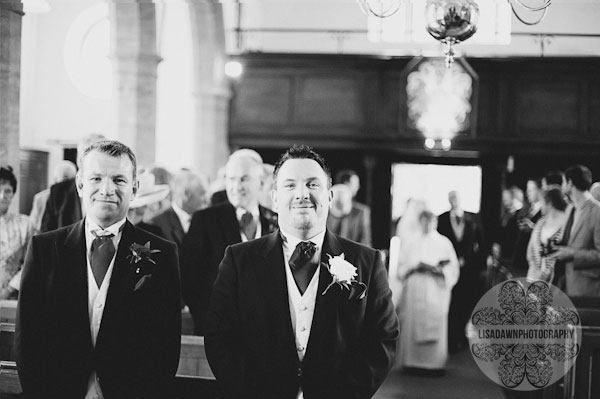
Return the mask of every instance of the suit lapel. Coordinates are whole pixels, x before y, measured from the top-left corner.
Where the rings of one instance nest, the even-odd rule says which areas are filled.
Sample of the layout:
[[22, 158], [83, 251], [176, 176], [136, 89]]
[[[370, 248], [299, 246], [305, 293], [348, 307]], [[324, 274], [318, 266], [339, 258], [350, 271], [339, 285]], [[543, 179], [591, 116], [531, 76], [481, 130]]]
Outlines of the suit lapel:
[[577, 224], [573, 225], [571, 233], [569, 238], [569, 242], [572, 243], [575, 238], [580, 230], [582, 229], [583, 225], [587, 220], [590, 207], [592, 204], [590, 200], [586, 200], [582, 205], [580, 210], [576, 210], [575, 212], [581, 212], [577, 217]]
[[327, 268], [324, 264], [328, 264], [329, 255], [334, 256], [340, 255], [342, 251], [341, 245], [334, 234], [327, 231], [325, 235], [324, 243], [321, 253], [321, 264], [319, 268], [319, 284], [317, 292], [315, 307], [311, 329], [304, 362], [310, 362], [311, 359], [320, 352], [322, 348], [326, 345], [330, 330], [334, 327], [337, 322], [337, 310], [340, 297], [339, 290], [334, 287], [324, 295], [323, 294], [328, 285], [332, 282], [332, 278]]
[[272, 336], [282, 337], [281, 345], [284, 351], [286, 356], [298, 362], [295, 341], [290, 312], [287, 282], [281, 236], [278, 231], [269, 236], [264, 247], [261, 249], [260, 254], [264, 259], [264, 267], [257, 268], [257, 272], [262, 273], [256, 280], [263, 284], [261, 291], [272, 295], [269, 306], [273, 306], [269, 310], [275, 322], [273, 327], [280, 331], [274, 332]]
[[[127, 258], [129, 251], [129, 247], [135, 242], [136, 236], [136, 228], [128, 221], [126, 221], [123, 230], [117, 251], [106, 299], [101, 325], [98, 334], [96, 348], [100, 347], [104, 336], [103, 332], [110, 331], [111, 326], [124, 302], [127, 300], [127, 296], [131, 294], [133, 289], [130, 285], [127, 277], [130, 270]], [[137, 242], [142, 245], [145, 243]]]
[[91, 332], [89, 322], [88, 299], [88, 281], [84, 221], [84, 219], [72, 226], [66, 237], [65, 242], [64, 254], [58, 259], [69, 267], [68, 275], [72, 278], [73, 282], [66, 285], [72, 287], [73, 301], [76, 314], [73, 321], [76, 326], [75, 328], [84, 331], [88, 331], [86, 335], [89, 339], [89, 349], [91, 350], [93, 346], [91, 338]]
[[183, 228], [179, 219], [179, 218], [175, 212], [172, 207], [168, 209], [168, 219], [170, 226], [171, 224], [172, 231], [178, 245], [180, 247], [183, 241], [184, 233]]
[[237, 219], [235, 208], [228, 202], [223, 209], [223, 213], [219, 219], [223, 229], [226, 238], [226, 242], [231, 244], [238, 243], [242, 242], [240, 230], [239, 223]]

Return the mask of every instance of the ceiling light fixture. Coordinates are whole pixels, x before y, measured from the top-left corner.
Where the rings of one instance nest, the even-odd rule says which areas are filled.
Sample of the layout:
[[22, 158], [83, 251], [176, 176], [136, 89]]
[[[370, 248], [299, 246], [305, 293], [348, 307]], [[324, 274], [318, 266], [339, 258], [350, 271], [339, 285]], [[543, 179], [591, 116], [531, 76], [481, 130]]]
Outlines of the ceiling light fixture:
[[[366, 14], [381, 18], [395, 19], [391, 25], [396, 25], [393, 31], [402, 32], [397, 36], [403, 36], [399, 41], [413, 41], [423, 33], [419, 25], [425, 24], [425, 29], [432, 37], [445, 45], [446, 64], [448, 68], [453, 64], [455, 54], [453, 46], [470, 38], [478, 31], [478, 25], [481, 21], [481, 30], [487, 32], [477, 35], [488, 38], [482, 41], [496, 40], [500, 43], [507, 44], [510, 38], [510, 22], [508, 5], [519, 22], [528, 25], [535, 25], [541, 22], [553, 0], [537, 0], [538, 5], [534, 6], [525, 4], [523, 0], [486, 0], [482, 1], [470, 0], [357, 0], [362, 11]], [[382, 23], [374, 30], [381, 37], [385, 36], [387, 27]], [[538, 14], [533, 20], [526, 20], [521, 15], [522, 11]]]

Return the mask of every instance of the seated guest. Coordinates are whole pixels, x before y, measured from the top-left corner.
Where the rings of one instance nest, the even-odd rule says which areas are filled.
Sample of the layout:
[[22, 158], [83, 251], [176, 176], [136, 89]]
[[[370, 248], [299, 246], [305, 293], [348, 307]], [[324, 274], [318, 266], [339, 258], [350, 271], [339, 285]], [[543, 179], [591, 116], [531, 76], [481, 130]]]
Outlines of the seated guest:
[[9, 210], [12, 201], [17, 189], [17, 180], [10, 166], [0, 168], [0, 299], [16, 299], [19, 287], [19, 273], [24, 260], [26, 248], [31, 235], [30, 224], [28, 216], [19, 214]]
[[531, 281], [542, 280], [551, 283], [554, 277], [554, 268], [556, 261], [555, 259], [548, 259], [547, 256], [555, 250], [555, 246], [561, 242], [563, 235], [563, 229], [567, 219], [566, 212], [567, 204], [563, 197], [560, 187], [552, 187], [542, 193], [542, 217], [534, 226], [528, 246], [527, 251], [527, 258], [529, 266], [527, 274], [527, 279]]
[[[425, 210], [418, 215], [418, 231], [414, 231], [410, 236], [405, 236], [400, 245], [397, 263], [396, 274], [388, 276], [393, 284], [395, 279], [404, 282], [397, 308], [400, 324], [399, 354], [396, 359], [396, 366], [412, 371], [416, 369], [440, 372], [445, 368], [448, 355], [448, 315], [452, 288], [459, 279], [459, 262], [452, 244], [448, 238], [438, 233], [436, 229], [437, 219], [431, 211]], [[405, 222], [411, 218], [402, 216]]]
[[181, 336], [180, 285], [175, 244], [136, 228], [125, 218], [131, 201], [137, 192], [136, 157], [127, 146], [115, 141], [99, 141], [86, 148], [80, 156], [80, 169], [76, 177], [78, 190], [87, 211], [84, 220], [72, 225], [33, 237], [24, 262], [15, 331], [15, 350], [19, 377], [24, 397], [28, 399], [58, 398], [64, 399], [104, 398], [109, 399], [158, 399], [170, 397], [179, 359]]
[[274, 210], [273, 209], [274, 206], [272, 202], [271, 192], [273, 189], [273, 179], [274, 165], [270, 164], [263, 164], [263, 170], [264, 174], [263, 177], [264, 181], [259, 200], [260, 205], [268, 209]]
[[[42, 220], [50, 192], [50, 187], [34, 195], [33, 200], [32, 209], [30, 215], [30, 220], [34, 234], [40, 232]], [[75, 177], [77, 170], [75, 164], [68, 160], [64, 160], [59, 162], [54, 171], [53, 184], [61, 182]]]
[[370, 228], [369, 213], [360, 211], [361, 210], [353, 205], [351, 188], [344, 184], [337, 184], [332, 186], [333, 198], [331, 208], [327, 220], [327, 226], [330, 231], [343, 237], [366, 245], [370, 245], [370, 236], [367, 232]]

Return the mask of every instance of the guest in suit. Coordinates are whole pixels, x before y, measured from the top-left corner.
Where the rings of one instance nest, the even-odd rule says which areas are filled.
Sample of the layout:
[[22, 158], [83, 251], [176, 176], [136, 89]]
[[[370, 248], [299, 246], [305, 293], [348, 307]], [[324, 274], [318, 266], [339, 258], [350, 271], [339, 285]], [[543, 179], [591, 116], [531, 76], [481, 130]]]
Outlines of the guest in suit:
[[[79, 221], [83, 218], [84, 212], [76, 185], [75, 179], [69, 179], [62, 182], [55, 184], [50, 188], [50, 192], [40, 227], [40, 232], [45, 232], [69, 225]], [[84, 150], [95, 142], [106, 139], [102, 134], [93, 133], [84, 137], [79, 143], [77, 149], [79, 158]], [[78, 158], [78, 165], [80, 168], [80, 161]]]
[[185, 170], [175, 175], [171, 183], [171, 194], [172, 198], [170, 207], [150, 220], [149, 224], [156, 226], [160, 228], [162, 237], [177, 244], [181, 256], [181, 251], [184, 235], [188, 232], [191, 220], [192, 214], [197, 211], [206, 207], [208, 203], [207, 193], [208, 187], [207, 179], [202, 176], [187, 170]]
[[174, 244], [134, 227], [126, 218], [129, 203], [137, 191], [135, 156], [128, 147], [116, 141], [101, 141], [90, 146], [83, 152], [77, 177], [77, 187], [87, 210], [85, 219], [73, 225], [33, 237], [25, 261], [17, 314], [15, 347], [19, 376], [24, 395], [27, 399], [50, 398], [73, 399], [95, 398], [114, 399], [168, 398], [170, 384], [174, 377], [179, 360], [181, 319], [177, 252]]
[[393, 308], [386, 272], [377, 251], [326, 231], [326, 219], [332, 198], [330, 176], [322, 158], [307, 146], [294, 146], [285, 153], [275, 167], [274, 203], [279, 216], [281, 230], [259, 239], [228, 247], [220, 267], [209, 309], [205, 339], [207, 357], [214, 374], [232, 398], [289, 399], [371, 398], [385, 378], [393, 363], [398, 335], [397, 318]]
[[575, 165], [565, 171], [566, 184], [565, 189], [572, 202], [573, 206], [565, 225], [563, 236], [562, 245], [556, 247], [557, 251], [549, 256], [563, 263], [565, 268], [566, 286], [566, 293], [571, 296], [579, 296], [600, 297], [600, 203], [594, 199], [589, 191], [592, 181], [592, 175], [589, 169], [582, 165]]
[[344, 184], [350, 188], [352, 195], [352, 208], [351, 213], [353, 216], [354, 220], [361, 220], [360, 225], [360, 231], [357, 231], [355, 236], [351, 239], [369, 246], [371, 245], [371, 238], [372, 234], [371, 227], [371, 211], [369, 206], [356, 201], [356, 197], [360, 189], [360, 179], [356, 172], [352, 170], [342, 170], [336, 174], [336, 184]]
[[219, 264], [228, 245], [258, 238], [275, 230], [277, 225], [275, 213], [259, 205], [258, 201], [263, 182], [263, 171], [262, 164], [257, 157], [250, 154], [248, 148], [234, 152], [230, 157], [226, 166], [226, 189], [228, 202], [210, 207], [194, 213], [187, 233], [183, 242], [181, 271], [182, 275], [184, 300], [190, 310], [194, 323], [194, 334], [203, 335], [206, 315], [210, 296], [217, 275]]
[[[35, 194], [33, 198], [32, 209], [30, 215], [30, 219], [34, 233], [40, 232], [43, 217], [50, 193], [50, 187]], [[54, 171], [53, 184], [70, 179], [74, 179], [77, 169], [74, 163], [68, 160], [64, 160], [59, 162]]]
[[482, 227], [478, 215], [462, 209], [460, 194], [456, 191], [451, 191], [448, 195], [451, 210], [440, 215], [438, 221], [438, 232], [451, 240], [458, 258], [460, 267], [460, 275], [457, 284], [453, 287], [449, 313], [448, 336], [448, 343], [450, 352], [455, 352], [467, 345], [465, 334], [465, 327], [474, 306], [479, 298], [483, 288], [480, 275], [484, 269], [484, 241]]
[[366, 232], [370, 231], [370, 213], [368, 209], [362, 210], [354, 205], [352, 199], [352, 191], [347, 185], [341, 184], [337, 184], [332, 187], [333, 196], [332, 205], [327, 220], [327, 226], [328, 230], [343, 237], [368, 246], [371, 246], [370, 235]]

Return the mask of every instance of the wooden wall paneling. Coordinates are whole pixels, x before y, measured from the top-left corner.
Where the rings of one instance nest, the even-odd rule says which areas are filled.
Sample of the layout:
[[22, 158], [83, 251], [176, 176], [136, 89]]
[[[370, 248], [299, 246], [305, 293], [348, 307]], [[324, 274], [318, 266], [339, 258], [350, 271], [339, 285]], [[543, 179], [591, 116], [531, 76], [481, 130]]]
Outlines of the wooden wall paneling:
[[259, 72], [250, 71], [244, 76], [244, 80], [235, 86], [232, 108], [232, 123], [234, 128], [256, 125], [260, 126], [285, 125], [289, 124], [291, 119], [290, 110], [290, 102], [292, 95], [292, 76], [282, 74], [273, 69]]
[[600, 139], [600, 80], [595, 79], [590, 83], [588, 93], [589, 97], [588, 108], [588, 135], [596, 139]]
[[571, 138], [578, 136], [580, 115], [579, 111], [580, 99], [579, 81], [566, 78], [560, 81], [550, 81], [533, 76], [529, 76], [513, 80], [512, 85], [512, 96], [511, 101], [514, 105], [512, 109], [515, 123], [515, 131], [519, 138], [534, 138], [547, 139], [551, 137], [559, 140]]

